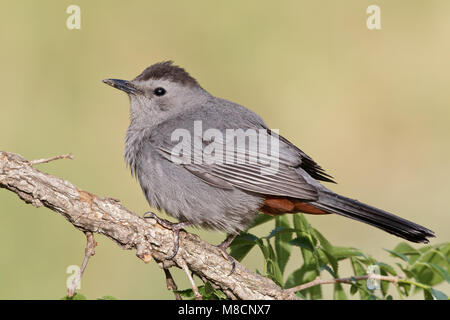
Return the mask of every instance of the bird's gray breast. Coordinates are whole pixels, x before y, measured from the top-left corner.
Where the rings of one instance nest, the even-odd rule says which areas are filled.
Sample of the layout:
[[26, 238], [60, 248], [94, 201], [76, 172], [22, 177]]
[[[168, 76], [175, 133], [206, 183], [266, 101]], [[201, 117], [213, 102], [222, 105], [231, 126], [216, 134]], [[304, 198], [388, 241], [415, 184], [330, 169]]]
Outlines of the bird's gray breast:
[[245, 229], [258, 213], [263, 201], [263, 197], [234, 188], [225, 188], [215, 187], [194, 175], [182, 166], [169, 161], [160, 154], [151, 142], [151, 136], [156, 132], [141, 132], [128, 133], [125, 154], [125, 158], [131, 169], [137, 176], [142, 189], [150, 205], [161, 210], [181, 221], [187, 221], [198, 227], [221, 230], [228, 232], [237, 232]]

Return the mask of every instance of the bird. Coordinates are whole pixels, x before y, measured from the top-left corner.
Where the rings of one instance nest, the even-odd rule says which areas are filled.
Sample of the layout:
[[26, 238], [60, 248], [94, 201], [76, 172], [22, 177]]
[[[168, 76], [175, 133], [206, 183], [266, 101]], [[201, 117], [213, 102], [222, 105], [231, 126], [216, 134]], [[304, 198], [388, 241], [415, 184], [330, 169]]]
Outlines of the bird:
[[[132, 80], [106, 79], [102, 82], [127, 93], [130, 101], [130, 123], [126, 133], [124, 158], [133, 175], [137, 177], [142, 190], [150, 206], [163, 211], [180, 222], [174, 223], [161, 219], [151, 212], [146, 213], [144, 217], [156, 219], [160, 224], [176, 233], [171, 259], [178, 253], [179, 231], [188, 226], [225, 232], [229, 234], [218, 247], [225, 252], [236, 236], [247, 228], [258, 215], [265, 214], [274, 216], [299, 213], [322, 215], [334, 214], [362, 222], [409, 241], [417, 243], [429, 243], [429, 238], [435, 236], [433, 231], [391, 213], [338, 194], [325, 187], [323, 183], [335, 183], [332, 177], [308, 155], [275, 130], [269, 128], [261, 117], [247, 108], [234, 102], [210, 94], [184, 69], [169, 61], [162, 61], [150, 66]], [[261, 147], [249, 142], [252, 131], [270, 141], [270, 148], [274, 156], [262, 151]]]

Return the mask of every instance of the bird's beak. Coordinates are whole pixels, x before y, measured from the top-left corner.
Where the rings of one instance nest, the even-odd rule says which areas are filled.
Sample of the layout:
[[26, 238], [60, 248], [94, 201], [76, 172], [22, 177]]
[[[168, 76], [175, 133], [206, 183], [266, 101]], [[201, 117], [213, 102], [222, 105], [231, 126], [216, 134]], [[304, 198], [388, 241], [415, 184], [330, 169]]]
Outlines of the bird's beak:
[[104, 82], [103, 83], [107, 84], [115, 88], [123, 91], [129, 94], [139, 94], [143, 92], [139, 89], [132, 83], [126, 80], [114, 79], [106, 79], [102, 81]]

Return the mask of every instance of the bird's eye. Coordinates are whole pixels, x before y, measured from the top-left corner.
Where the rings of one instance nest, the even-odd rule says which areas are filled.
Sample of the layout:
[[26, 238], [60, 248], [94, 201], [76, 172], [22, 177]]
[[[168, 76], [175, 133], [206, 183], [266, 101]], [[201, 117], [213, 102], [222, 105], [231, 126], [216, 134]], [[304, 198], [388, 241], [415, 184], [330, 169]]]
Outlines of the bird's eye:
[[157, 87], [159, 88], [154, 89], [154, 94], [157, 96], [163, 96], [166, 92], [167, 91], [163, 88], [161, 87]]

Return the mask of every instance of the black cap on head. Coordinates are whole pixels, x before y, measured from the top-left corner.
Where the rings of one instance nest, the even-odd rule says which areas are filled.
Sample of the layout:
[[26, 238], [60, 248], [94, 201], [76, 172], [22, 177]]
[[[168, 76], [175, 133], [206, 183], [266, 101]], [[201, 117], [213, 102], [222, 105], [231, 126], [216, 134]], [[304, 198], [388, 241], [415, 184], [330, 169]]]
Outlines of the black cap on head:
[[135, 80], [145, 81], [149, 79], [156, 79], [154, 80], [162, 79], [180, 83], [184, 85], [199, 86], [198, 82], [187, 72], [182, 68], [178, 66], [174, 65], [172, 61], [166, 61], [164, 62], [156, 63], [149, 67], [144, 70], [140, 75], [135, 78]]

